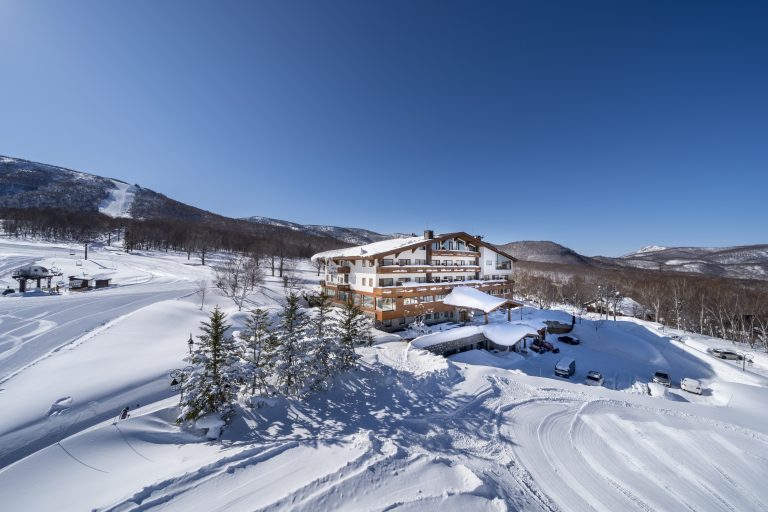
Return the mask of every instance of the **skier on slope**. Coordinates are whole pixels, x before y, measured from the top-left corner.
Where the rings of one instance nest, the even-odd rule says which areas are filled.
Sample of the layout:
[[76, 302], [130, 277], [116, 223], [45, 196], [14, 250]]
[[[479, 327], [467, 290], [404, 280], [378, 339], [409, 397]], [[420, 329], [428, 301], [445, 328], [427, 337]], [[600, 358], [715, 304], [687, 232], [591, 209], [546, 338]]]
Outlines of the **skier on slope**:
[[127, 406], [121, 411], [120, 418], [122, 420], [127, 419], [129, 416], [128, 411], [129, 413], [129, 407]]

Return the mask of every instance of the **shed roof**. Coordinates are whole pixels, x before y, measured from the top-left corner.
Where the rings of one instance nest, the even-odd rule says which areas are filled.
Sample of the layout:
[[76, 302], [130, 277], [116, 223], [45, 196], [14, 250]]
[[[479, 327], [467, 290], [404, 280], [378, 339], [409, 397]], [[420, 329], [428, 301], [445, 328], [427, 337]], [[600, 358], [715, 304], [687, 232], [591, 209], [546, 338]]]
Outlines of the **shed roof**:
[[500, 298], [492, 296], [475, 288], [467, 286], [457, 286], [444, 298], [443, 303], [449, 305], [481, 310], [488, 313], [508, 303], [509, 299]]

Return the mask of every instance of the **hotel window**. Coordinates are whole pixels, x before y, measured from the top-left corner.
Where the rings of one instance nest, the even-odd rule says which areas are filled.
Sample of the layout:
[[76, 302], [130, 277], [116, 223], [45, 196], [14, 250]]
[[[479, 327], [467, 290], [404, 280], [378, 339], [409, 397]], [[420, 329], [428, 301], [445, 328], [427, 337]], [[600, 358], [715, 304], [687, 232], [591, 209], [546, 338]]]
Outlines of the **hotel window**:
[[362, 306], [368, 308], [373, 308], [374, 306], [374, 302], [372, 297], [370, 296], [364, 295], [363, 298]]
[[415, 277], [414, 280], [417, 283], [426, 283], [426, 278], [424, 277]]
[[399, 265], [404, 266], [412, 264], [410, 259], [399, 259], [398, 262]]
[[380, 279], [379, 280], [379, 286], [384, 287], [389, 286], [393, 286], [394, 284], [394, 279], [392, 278], [382, 278]]
[[453, 250], [454, 246], [454, 242], [451, 240], [450, 239], [447, 243], [447, 249], [449, 250]]
[[440, 242], [433, 242], [432, 247], [433, 250], [441, 250]]
[[436, 259], [433, 259], [431, 263], [433, 265], [437, 266], [441, 265], [441, 261]]
[[426, 260], [424, 259], [415, 259], [414, 262], [415, 265], [426, 265]]
[[434, 302], [434, 297], [431, 295], [427, 295], [425, 296], [419, 297], [420, 302], [423, 303]]
[[456, 248], [458, 251], [462, 251], [465, 250], [465, 244], [463, 241], [457, 240], [456, 244]]
[[383, 266], [390, 266], [394, 264], [394, 260], [392, 259], [383, 259], [382, 258], [381, 263]]
[[403, 302], [405, 306], [406, 305], [414, 305], [419, 303], [417, 298], [415, 297], [406, 297]]
[[442, 301], [445, 297], [447, 295], [443, 294], [439, 294], [434, 296], [436, 302], [437, 301]]
[[376, 303], [376, 309], [383, 311], [391, 311], [395, 309], [394, 300], [391, 298], [377, 298]]

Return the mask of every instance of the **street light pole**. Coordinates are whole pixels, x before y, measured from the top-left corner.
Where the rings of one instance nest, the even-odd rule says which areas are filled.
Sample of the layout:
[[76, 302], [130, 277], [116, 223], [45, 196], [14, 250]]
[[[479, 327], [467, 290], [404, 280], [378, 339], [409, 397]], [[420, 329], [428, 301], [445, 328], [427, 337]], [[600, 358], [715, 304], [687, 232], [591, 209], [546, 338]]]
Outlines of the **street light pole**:
[[188, 366], [182, 369], [175, 369], [170, 371], [169, 375], [172, 379], [170, 384], [173, 391], [180, 390], [180, 400], [179, 404], [183, 403], [184, 383], [185, 381], [194, 369], [194, 366]]

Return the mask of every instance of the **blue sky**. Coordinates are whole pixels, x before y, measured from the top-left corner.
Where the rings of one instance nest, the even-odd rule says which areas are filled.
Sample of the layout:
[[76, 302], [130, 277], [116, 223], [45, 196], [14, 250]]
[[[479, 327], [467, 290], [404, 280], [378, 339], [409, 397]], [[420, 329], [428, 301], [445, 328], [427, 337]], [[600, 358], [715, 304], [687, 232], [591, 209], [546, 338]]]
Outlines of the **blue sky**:
[[572, 1], [491, 2], [409, 1], [129, 2], [0, 0], [0, 153], [135, 182], [188, 203], [229, 216], [262, 215], [305, 223], [361, 226], [383, 232], [464, 230], [484, 234], [490, 241], [553, 240], [586, 254], [619, 255], [648, 244], [717, 246], [768, 242], [768, 39], [766, 2]]

